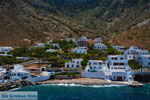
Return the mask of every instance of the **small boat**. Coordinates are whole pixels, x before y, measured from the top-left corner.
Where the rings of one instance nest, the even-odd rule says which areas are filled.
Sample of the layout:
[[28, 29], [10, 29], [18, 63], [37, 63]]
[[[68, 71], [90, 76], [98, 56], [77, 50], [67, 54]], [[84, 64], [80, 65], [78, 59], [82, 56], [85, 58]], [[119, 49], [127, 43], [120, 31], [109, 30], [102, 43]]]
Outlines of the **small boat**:
[[45, 71], [43, 72], [38, 76], [31, 75], [31, 77], [27, 79], [28, 81], [33, 82], [38, 82], [45, 81], [50, 79], [50, 76], [55, 74], [55, 72], [49, 72]]

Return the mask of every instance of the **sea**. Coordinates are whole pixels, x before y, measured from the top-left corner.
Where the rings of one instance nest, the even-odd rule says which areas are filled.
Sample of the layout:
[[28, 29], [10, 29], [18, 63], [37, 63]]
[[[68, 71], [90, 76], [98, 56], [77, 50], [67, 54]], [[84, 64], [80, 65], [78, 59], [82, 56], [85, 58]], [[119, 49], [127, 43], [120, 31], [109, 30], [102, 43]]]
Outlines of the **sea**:
[[142, 87], [132, 87], [121, 85], [115, 85], [97, 86], [86, 86], [70, 84], [71, 85], [65, 84], [60, 84], [56, 85], [42, 85], [27, 87], [19, 89], [11, 90], [14, 91], [37, 91], [38, 93], [38, 100], [150, 100], [150, 84], [144, 84], [144, 86]]

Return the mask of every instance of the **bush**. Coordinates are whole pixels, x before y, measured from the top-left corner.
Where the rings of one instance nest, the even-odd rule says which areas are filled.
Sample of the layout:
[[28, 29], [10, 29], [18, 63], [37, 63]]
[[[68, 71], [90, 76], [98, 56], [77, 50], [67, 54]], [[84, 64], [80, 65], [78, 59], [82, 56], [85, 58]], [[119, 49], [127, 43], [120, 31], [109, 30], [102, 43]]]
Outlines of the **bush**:
[[9, 54], [11, 54], [16, 57], [16, 56], [23, 57], [29, 57], [30, 55], [30, 51], [28, 47], [18, 47], [20, 48], [15, 48], [14, 50], [9, 52]]
[[117, 50], [112, 48], [108, 48], [106, 51], [107, 55], [120, 55], [124, 53], [118, 51]]
[[82, 66], [85, 67], [87, 66], [88, 60], [86, 60], [84, 59], [81, 63]]
[[142, 68], [142, 65], [137, 62], [134, 60], [129, 60], [129, 66], [133, 69], [138, 69]]

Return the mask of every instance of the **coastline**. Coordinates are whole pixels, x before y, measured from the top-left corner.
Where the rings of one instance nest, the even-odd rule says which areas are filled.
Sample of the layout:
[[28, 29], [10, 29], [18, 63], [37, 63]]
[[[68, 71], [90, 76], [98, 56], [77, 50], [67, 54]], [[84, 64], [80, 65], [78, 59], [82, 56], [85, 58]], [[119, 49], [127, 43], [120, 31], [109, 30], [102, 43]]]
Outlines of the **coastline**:
[[112, 81], [114, 82], [107, 80], [101, 79], [97, 79], [83, 78], [79, 78], [77, 79], [72, 79], [66, 80], [68, 79], [60, 80], [50, 80], [42, 82], [38, 82], [36, 83], [41, 85], [46, 84], [51, 84], [49, 85], [53, 84], [51, 85], [57, 84], [55, 85], [62, 84], [66, 84], [71, 85], [69, 84], [82, 85], [86, 86], [99, 85], [103, 86], [108, 85], [124, 85], [128, 86], [130, 84], [128, 82], [124, 82]]

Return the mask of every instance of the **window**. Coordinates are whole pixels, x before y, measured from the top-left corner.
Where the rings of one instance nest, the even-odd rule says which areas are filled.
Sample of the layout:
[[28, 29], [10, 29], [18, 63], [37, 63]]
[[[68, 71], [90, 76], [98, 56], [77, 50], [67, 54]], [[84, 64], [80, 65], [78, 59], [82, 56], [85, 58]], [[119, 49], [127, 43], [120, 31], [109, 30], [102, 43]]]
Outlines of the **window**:
[[126, 65], [124, 63], [120, 63], [120, 65]]
[[120, 60], [123, 60], [123, 57], [121, 57]]
[[126, 79], [125, 75], [124, 77], [124, 81]]
[[89, 67], [91, 64], [92, 63], [89, 63]]
[[102, 62], [99, 62], [99, 65], [102, 65]]
[[119, 63], [114, 63], [114, 67], [115, 66], [119, 65]]
[[117, 57], [112, 57], [112, 60], [117, 60]]
[[114, 78], [115, 79], [116, 79], [115, 75]]
[[73, 67], [74, 67], [73, 63], [72, 66]]
[[139, 57], [138, 57], [139, 60], [143, 58]]
[[75, 67], [79, 68], [81, 66], [78, 65]]
[[67, 64], [68, 69], [69, 68], [69, 64]]

